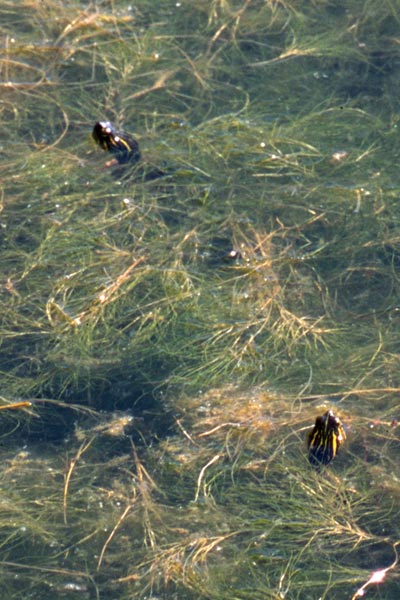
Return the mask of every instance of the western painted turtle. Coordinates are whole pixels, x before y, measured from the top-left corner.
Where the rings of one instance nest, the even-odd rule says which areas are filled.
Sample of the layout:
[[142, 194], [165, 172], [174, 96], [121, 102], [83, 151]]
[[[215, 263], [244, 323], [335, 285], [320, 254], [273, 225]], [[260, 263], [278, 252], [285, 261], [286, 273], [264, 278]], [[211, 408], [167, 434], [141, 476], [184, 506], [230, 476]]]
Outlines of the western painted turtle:
[[309, 462], [314, 466], [318, 467], [329, 464], [335, 457], [340, 447], [346, 438], [346, 435], [342, 424], [339, 418], [335, 416], [332, 410], [328, 410], [322, 416], [318, 416], [313, 429], [308, 435]]
[[133, 164], [139, 162], [141, 156], [137, 140], [129, 134], [123, 131], [118, 131], [110, 121], [97, 121], [94, 127], [92, 134], [94, 140], [102, 149], [106, 150], [113, 155], [114, 161], [109, 161], [115, 165], [115, 161], [120, 164], [133, 163]]
[[114, 176], [120, 178], [125, 178], [127, 171], [124, 167], [140, 165], [135, 171], [135, 179], [148, 181], [160, 178], [168, 174], [167, 171], [163, 170], [146, 160], [141, 160], [141, 154], [138, 141], [130, 134], [122, 130], [116, 129], [112, 123], [108, 121], [99, 121], [95, 123], [92, 133], [92, 136], [96, 143], [103, 149], [107, 151], [112, 155], [112, 159], [106, 162], [106, 167], [119, 166], [114, 171]]

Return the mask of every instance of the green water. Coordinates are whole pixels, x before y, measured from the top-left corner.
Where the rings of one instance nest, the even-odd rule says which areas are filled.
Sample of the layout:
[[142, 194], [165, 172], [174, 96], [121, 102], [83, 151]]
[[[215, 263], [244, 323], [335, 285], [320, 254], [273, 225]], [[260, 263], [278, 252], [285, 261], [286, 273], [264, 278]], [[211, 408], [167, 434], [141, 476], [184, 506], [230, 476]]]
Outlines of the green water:
[[[1, 410], [0, 527], [0, 594], [5, 599], [197, 600], [354, 599], [375, 570], [387, 569], [383, 581], [366, 585], [368, 597], [396, 600], [399, 588], [396, 548], [400, 543], [399, 400], [399, 307], [400, 225], [399, 128], [399, 2], [211, 1], [67, 2], [0, 2], [2, 28], [0, 197], [0, 375], [2, 404], [31, 403]], [[348, 437], [334, 462], [319, 473], [308, 464], [305, 439], [317, 416], [330, 408], [343, 420]], [[138, 168], [106, 168], [107, 155], [90, 138], [97, 120], [109, 120], [138, 138], [143, 158]], [[163, 169], [163, 178], [145, 179], [142, 169]]]

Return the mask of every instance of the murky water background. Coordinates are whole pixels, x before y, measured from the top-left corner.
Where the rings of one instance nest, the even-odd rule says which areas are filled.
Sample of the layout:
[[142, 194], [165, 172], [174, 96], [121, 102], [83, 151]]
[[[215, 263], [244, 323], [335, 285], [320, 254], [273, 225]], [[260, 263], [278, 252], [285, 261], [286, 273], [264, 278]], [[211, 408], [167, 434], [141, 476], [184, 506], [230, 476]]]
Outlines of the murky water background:
[[[305, 2], [245, 1], [73, 2], [0, 2], [2, 50], [1, 67], [0, 357], [1, 403], [0, 531], [1, 598], [68, 598], [175, 600], [356, 599], [363, 593], [388, 600], [398, 598], [399, 493], [399, 253], [400, 243], [398, 147], [399, 43], [400, 6], [397, 2]], [[317, 417], [330, 408], [343, 421], [348, 437], [333, 463], [319, 471], [309, 465], [305, 440]], [[109, 120], [137, 137], [143, 157], [139, 166], [107, 168], [108, 155], [95, 146], [90, 133], [97, 120]], [[165, 173], [160, 179], [145, 176], [159, 169]]]

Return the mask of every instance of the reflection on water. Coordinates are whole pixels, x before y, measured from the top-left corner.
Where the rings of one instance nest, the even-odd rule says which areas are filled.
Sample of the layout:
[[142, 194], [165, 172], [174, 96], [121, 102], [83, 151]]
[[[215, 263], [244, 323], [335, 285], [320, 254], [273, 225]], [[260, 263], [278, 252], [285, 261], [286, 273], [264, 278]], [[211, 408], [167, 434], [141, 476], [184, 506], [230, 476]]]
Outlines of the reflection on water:
[[[156, 12], [152, 3], [66, 3], [52, 0], [26, 3], [22, 12], [12, 1], [0, 6], [3, 28], [1, 103], [1, 389], [1, 593], [4, 598], [176, 599], [355, 598], [376, 585], [382, 598], [395, 599], [399, 512], [398, 236], [397, 101], [399, 91], [396, 5], [355, 1], [326, 4], [302, 2], [158, 2]], [[333, 464], [315, 470], [308, 463], [306, 440], [317, 418], [333, 409], [348, 436]], [[90, 138], [96, 121], [110, 121], [140, 145], [140, 163], [105, 166], [105, 157]]]

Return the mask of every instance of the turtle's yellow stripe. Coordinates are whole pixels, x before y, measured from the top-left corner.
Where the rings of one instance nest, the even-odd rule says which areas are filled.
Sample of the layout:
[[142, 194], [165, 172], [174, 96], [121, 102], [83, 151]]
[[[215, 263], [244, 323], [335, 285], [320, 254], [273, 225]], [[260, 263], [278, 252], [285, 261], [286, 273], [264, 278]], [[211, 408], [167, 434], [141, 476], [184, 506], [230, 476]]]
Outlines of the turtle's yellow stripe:
[[129, 152], [132, 148], [132, 147], [125, 139], [118, 136], [115, 136], [115, 138], [112, 138], [112, 141], [115, 146], [119, 146], [121, 143]]
[[314, 428], [310, 433], [308, 439], [309, 459], [312, 464], [316, 466], [326, 465], [334, 459], [342, 442], [346, 439], [346, 435], [340, 420], [334, 415], [332, 411], [327, 411], [324, 415], [317, 417]]

